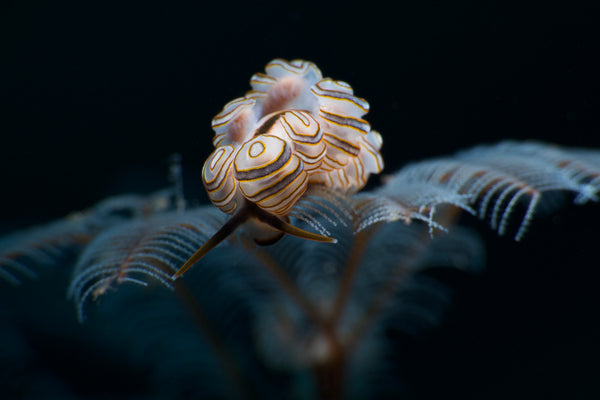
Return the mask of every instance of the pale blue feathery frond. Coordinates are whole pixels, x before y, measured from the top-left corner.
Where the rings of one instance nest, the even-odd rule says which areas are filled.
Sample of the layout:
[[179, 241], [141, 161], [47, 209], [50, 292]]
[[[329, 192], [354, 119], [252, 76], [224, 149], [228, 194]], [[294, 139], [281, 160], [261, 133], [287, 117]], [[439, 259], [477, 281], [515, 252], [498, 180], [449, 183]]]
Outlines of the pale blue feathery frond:
[[118, 225], [105, 231], [92, 241], [81, 254], [73, 272], [73, 278], [67, 293], [77, 306], [79, 320], [83, 319], [83, 307], [88, 298], [96, 298], [115, 286], [125, 282], [147, 285], [149, 280], [156, 280], [168, 287], [172, 286], [171, 276], [218, 227], [223, 221], [223, 214], [211, 207], [202, 207], [183, 213], [176, 211], [160, 214]]
[[411, 164], [390, 176], [384, 186], [374, 191], [376, 202], [387, 204], [379, 210], [379, 220], [392, 220], [403, 217], [397, 210], [403, 210], [405, 219], [413, 219], [417, 213], [434, 221], [432, 215], [437, 206], [453, 205], [482, 218], [490, 217], [491, 227], [501, 235], [506, 232], [510, 216], [519, 202], [525, 202], [526, 208], [521, 223], [514, 237], [516, 241], [522, 238], [544, 194], [553, 191], [567, 191], [575, 194], [575, 202], [579, 204], [590, 200], [596, 202], [600, 184], [600, 169], [598, 152], [581, 149], [564, 149], [553, 145], [536, 142], [514, 142], [508, 141], [493, 145], [477, 147], [458, 153], [454, 156], [423, 161]]
[[134, 220], [149, 215], [162, 212], [172, 208], [172, 189], [167, 189], [159, 191], [148, 196], [136, 195], [121, 195], [108, 198], [83, 211], [73, 213], [62, 219], [43, 225], [15, 232], [0, 239], [0, 278], [5, 280], [14, 285], [20, 284], [22, 277], [33, 278], [37, 276], [37, 270], [40, 265], [52, 266], [64, 255], [69, 252], [76, 254], [80, 251], [95, 237], [104, 230], [128, 220]]

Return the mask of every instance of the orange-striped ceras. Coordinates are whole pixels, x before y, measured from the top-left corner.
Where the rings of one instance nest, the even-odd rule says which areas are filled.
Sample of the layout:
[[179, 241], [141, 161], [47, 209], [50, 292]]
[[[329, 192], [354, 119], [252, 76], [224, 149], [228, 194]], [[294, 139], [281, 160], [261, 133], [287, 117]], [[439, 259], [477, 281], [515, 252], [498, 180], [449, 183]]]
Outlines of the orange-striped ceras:
[[[286, 216], [310, 185], [323, 185], [352, 194], [365, 185], [371, 173], [379, 173], [384, 166], [380, 153], [382, 142], [380, 134], [370, 128], [370, 124], [362, 118], [369, 110], [368, 102], [354, 95], [351, 86], [344, 82], [323, 77], [316, 65], [308, 61], [275, 59], [266, 66], [265, 73], [257, 73], [249, 80], [252, 88], [245, 96], [229, 102], [212, 120], [214, 151], [205, 162], [202, 177], [204, 185], [213, 204], [233, 217], [187, 261], [174, 277], [178, 277], [241, 224], [249, 220], [254, 220], [254, 230], [273, 237], [273, 230], [314, 240], [336, 241], [330, 238], [305, 231], [290, 225]], [[257, 232], [257, 243], [262, 240]]]

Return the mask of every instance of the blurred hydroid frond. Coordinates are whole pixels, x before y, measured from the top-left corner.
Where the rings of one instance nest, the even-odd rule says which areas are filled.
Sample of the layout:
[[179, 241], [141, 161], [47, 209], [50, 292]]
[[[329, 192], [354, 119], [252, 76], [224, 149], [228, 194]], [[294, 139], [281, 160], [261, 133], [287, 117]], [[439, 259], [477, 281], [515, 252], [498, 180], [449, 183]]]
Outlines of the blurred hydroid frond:
[[150, 214], [158, 213], [171, 208], [173, 194], [171, 189], [165, 189], [148, 196], [132, 195], [123, 195], [107, 198], [89, 209], [79, 212], [75, 212], [60, 220], [38, 227], [22, 230], [0, 239], [0, 277], [15, 285], [22, 283], [19, 275], [31, 278], [37, 276], [36, 267], [43, 265], [50, 266], [55, 264], [65, 253], [72, 252], [76, 254], [84, 248], [94, 237], [107, 228], [120, 224], [128, 220], [134, 220]]
[[[459, 233], [430, 238], [427, 226], [420, 224], [407, 225], [402, 221], [359, 229], [371, 214], [363, 212], [364, 198], [348, 198], [324, 189], [299, 202], [304, 218], [293, 222], [304, 229], [318, 227], [337, 238], [337, 244], [320, 243], [287, 236], [273, 246], [257, 247], [244, 231], [219, 246], [182, 280], [171, 281], [170, 276], [187, 257], [222, 224], [225, 216], [213, 207], [202, 207], [181, 213], [167, 212], [112, 227], [96, 237], [83, 252], [74, 271], [69, 293], [76, 304], [80, 320], [88, 299], [113, 298], [107, 303], [103, 301], [102, 308], [109, 306], [118, 314], [126, 313], [129, 324], [146, 326], [153, 319], [143, 317], [158, 310], [177, 308], [176, 295], [198, 320], [203, 339], [215, 349], [215, 358], [197, 355], [197, 367], [205, 372], [216, 361], [242, 392], [261, 393], [261, 398], [278, 397], [273, 393], [265, 393], [247, 382], [269, 380], [268, 375], [254, 376], [265, 367], [290, 373], [327, 364], [341, 353], [350, 371], [362, 372], [354, 363], [371, 363], [371, 371], [376, 369], [375, 359], [377, 340], [373, 333], [378, 323], [389, 318], [387, 310], [406, 310], [406, 296], [401, 293], [423, 293], [424, 302], [418, 301], [419, 295], [413, 296], [412, 322], [407, 323], [406, 331], [418, 331], [439, 321], [445, 298], [427, 294], [437, 291], [425, 284], [415, 285], [414, 273], [431, 266], [449, 266], [473, 270], [483, 265], [482, 247], [476, 236]], [[151, 329], [152, 335], [145, 334], [136, 339], [136, 345], [147, 349], [143, 354], [151, 354], [156, 335], [169, 337], [166, 331], [180, 332], [184, 337], [189, 328], [186, 318], [159, 318], [162, 322]], [[161, 290], [162, 305], [147, 301], [132, 301], [148, 291], [159, 297], [155, 288], [124, 287], [124, 281], [147, 285], [156, 282], [175, 290], [175, 294], [170, 301]], [[251, 378], [239, 372], [248, 363], [257, 365]], [[191, 355], [182, 351], [180, 361], [176, 352], [168, 351], [177, 365]], [[250, 339], [247, 346], [236, 348], [235, 357], [225, 349]], [[113, 291], [129, 293], [116, 303]], [[359, 393], [359, 389], [349, 385], [344, 391]], [[418, 318], [416, 310], [423, 310], [423, 319]], [[182, 311], [173, 309], [173, 316]], [[239, 337], [240, 329], [247, 333]]]

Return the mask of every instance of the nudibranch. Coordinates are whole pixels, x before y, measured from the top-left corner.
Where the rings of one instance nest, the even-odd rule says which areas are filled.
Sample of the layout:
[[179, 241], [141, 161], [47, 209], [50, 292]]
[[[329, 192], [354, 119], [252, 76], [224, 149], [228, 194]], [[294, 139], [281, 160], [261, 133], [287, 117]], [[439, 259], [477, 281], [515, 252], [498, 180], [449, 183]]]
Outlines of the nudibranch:
[[195, 263], [242, 224], [249, 223], [256, 243], [265, 244], [274, 242], [286, 233], [306, 239], [335, 243], [335, 239], [300, 229], [290, 224], [287, 215], [311, 185], [322, 185], [351, 194], [361, 189], [366, 183], [371, 173], [379, 173], [384, 166], [380, 151], [382, 140], [380, 134], [371, 128], [369, 123], [362, 118], [369, 110], [369, 102], [354, 95], [352, 87], [345, 82], [323, 77], [316, 65], [308, 61], [275, 59], [265, 66], [265, 73], [254, 74], [250, 81], [252, 89], [242, 97], [229, 102], [212, 120], [214, 150], [204, 164], [202, 177], [205, 188], [213, 204], [232, 217], [173, 275], [174, 279], [180, 276]]

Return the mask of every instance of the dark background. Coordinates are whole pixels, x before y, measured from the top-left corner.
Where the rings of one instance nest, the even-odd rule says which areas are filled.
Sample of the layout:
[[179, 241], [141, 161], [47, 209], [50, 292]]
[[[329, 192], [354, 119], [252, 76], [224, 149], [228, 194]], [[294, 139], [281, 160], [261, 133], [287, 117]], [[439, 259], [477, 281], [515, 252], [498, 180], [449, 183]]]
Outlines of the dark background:
[[[450, 153], [469, 146], [509, 139], [536, 139], [571, 146], [600, 148], [599, 17], [597, 2], [529, 2], [525, 5], [490, 1], [395, 2], [386, 7], [370, 1], [359, 5], [303, 3], [233, 2], [187, 5], [141, 3], [21, 1], [2, 6], [0, 21], [0, 166], [2, 180], [0, 222], [2, 229], [19, 228], [53, 219], [90, 206], [107, 195], [132, 191], [148, 192], [166, 186], [169, 155], [182, 154], [187, 194], [200, 202], [205, 200], [198, 173], [211, 149], [210, 120], [226, 102], [249, 90], [248, 79], [274, 57], [314, 60], [326, 76], [346, 81], [372, 105], [367, 119], [384, 137], [383, 153], [388, 173], [410, 161]], [[600, 330], [597, 323], [598, 207], [566, 207], [553, 218], [538, 220], [522, 244], [486, 233], [490, 263], [487, 273], [476, 277], [446, 277], [457, 293], [443, 327], [419, 341], [406, 341], [406, 358], [398, 362], [417, 397], [512, 398], [598, 398], [600, 390], [597, 383]], [[487, 232], [483, 223], [475, 225]]]

